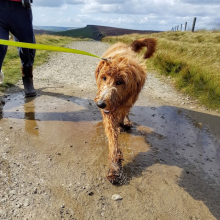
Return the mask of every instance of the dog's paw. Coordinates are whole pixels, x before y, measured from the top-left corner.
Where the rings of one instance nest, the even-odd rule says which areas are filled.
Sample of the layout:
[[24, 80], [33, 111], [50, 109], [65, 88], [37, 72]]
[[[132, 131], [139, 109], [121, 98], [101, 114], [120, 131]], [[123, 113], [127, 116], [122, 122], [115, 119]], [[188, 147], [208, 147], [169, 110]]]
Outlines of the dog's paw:
[[117, 171], [110, 169], [109, 170], [109, 171], [107, 175], [107, 179], [114, 185], [118, 185], [122, 183], [123, 177], [122, 169], [121, 169]]
[[128, 116], [127, 115], [124, 119], [123, 125], [122, 123], [121, 126], [124, 130], [125, 131], [129, 131], [130, 130], [132, 126], [132, 122], [130, 121]]
[[123, 128], [125, 131], [129, 131], [131, 129], [132, 125], [132, 123], [127, 123], [129, 124], [125, 124], [124, 123]]
[[122, 167], [122, 163], [121, 163], [123, 159], [121, 154], [118, 156], [121, 158], [117, 160], [120, 160], [116, 163], [112, 162], [111, 164], [111, 168], [109, 170], [107, 175], [107, 179], [113, 184], [118, 184], [122, 183], [123, 176]]

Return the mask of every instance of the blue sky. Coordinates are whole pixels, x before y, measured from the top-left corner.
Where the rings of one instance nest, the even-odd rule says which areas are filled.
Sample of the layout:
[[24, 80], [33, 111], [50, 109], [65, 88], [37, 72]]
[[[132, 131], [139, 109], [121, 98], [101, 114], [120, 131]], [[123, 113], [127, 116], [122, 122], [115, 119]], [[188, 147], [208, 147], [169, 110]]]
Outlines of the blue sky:
[[77, 27], [84, 27], [88, 24], [116, 27], [140, 30], [160, 30], [165, 31], [169, 30], [173, 27], [188, 22], [188, 27], [192, 26], [193, 17], [197, 17], [196, 28], [205, 28], [207, 29], [220, 28], [220, 0], [33, 0], [32, 8], [34, 17], [33, 24], [36, 26], [54, 26]]

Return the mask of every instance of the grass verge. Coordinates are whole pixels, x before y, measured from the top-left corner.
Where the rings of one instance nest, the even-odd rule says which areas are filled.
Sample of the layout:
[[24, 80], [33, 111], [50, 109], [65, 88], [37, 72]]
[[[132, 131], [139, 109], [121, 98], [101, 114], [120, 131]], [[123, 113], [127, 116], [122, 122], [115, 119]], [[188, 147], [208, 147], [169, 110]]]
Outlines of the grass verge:
[[200, 31], [192, 33], [193, 32], [182, 32], [165, 32], [150, 34], [136, 34], [113, 37], [106, 37], [102, 40], [110, 43], [114, 43], [118, 41], [129, 43], [133, 42], [135, 39], [147, 37], [153, 37], [158, 38], [157, 51], [153, 58], [148, 60], [148, 65], [166, 76], [170, 76], [174, 79], [176, 88], [187, 94], [196, 98], [203, 104], [212, 109], [220, 109], [220, 31]]
[[[16, 47], [8, 47], [7, 53], [3, 63], [2, 69], [5, 75], [4, 82], [0, 87], [0, 92], [3, 92], [8, 88], [12, 86], [18, 82], [21, 78], [21, 64], [17, 49]], [[39, 44], [49, 45], [58, 46], [63, 46], [71, 42], [75, 41], [82, 40], [82, 39], [73, 38], [69, 37], [54, 36], [48, 35], [36, 35], [36, 43]], [[52, 52], [41, 50], [37, 50], [36, 53], [35, 59], [34, 66], [37, 66], [43, 64], [43, 63], [48, 61], [49, 55]]]

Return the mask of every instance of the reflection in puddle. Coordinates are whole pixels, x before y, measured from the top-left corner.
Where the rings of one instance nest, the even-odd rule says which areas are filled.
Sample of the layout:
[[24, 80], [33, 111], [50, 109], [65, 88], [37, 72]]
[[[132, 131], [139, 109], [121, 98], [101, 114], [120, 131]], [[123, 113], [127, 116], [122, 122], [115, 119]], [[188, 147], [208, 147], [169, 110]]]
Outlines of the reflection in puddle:
[[28, 102], [23, 105], [24, 109], [25, 128], [25, 131], [31, 135], [39, 136], [38, 125], [37, 126], [37, 121], [35, 117], [35, 106], [33, 101], [29, 102]]

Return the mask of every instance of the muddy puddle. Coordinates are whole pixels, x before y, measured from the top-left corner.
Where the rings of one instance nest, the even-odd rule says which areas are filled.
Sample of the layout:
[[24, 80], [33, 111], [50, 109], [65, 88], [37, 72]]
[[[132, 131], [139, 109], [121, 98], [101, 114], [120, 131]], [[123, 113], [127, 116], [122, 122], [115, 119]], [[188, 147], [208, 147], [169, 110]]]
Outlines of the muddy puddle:
[[[220, 219], [220, 117], [203, 113], [170, 106], [161, 106], [157, 103], [151, 103], [145, 99], [140, 99], [131, 111], [130, 118], [134, 124], [130, 132], [121, 134], [119, 138], [125, 160], [123, 164], [124, 180], [122, 186], [113, 186], [106, 180], [105, 176], [108, 169], [108, 143], [103, 128], [101, 114], [92, 99], [96, 95], [92, 93], [71, 96], [59, 91], [53, 92], [42, 92], [35, 98], [25, 99], [22, 93], [11, 94], [5, 99], [6, 103], [3, 107], [0, 117], [0, 125], [10, 143], [10, 150], [8, 158], [26, 168], [22, 171], [28, 173], [27, 182], [32, 177], [32, 184], [41, 187], [45, 187], [46, 195], [30, 200], [30, 205], [23, 209], [23, 213], [28, 210], [32, 210], [33, 219], [41, 219], [36, 216], [48, 219], [174, 219]], [[116, 193], [124, 198], [120, 201], [112, 201], [111, 196]], [[20, 190], [20, 182], [17, 186]]]

